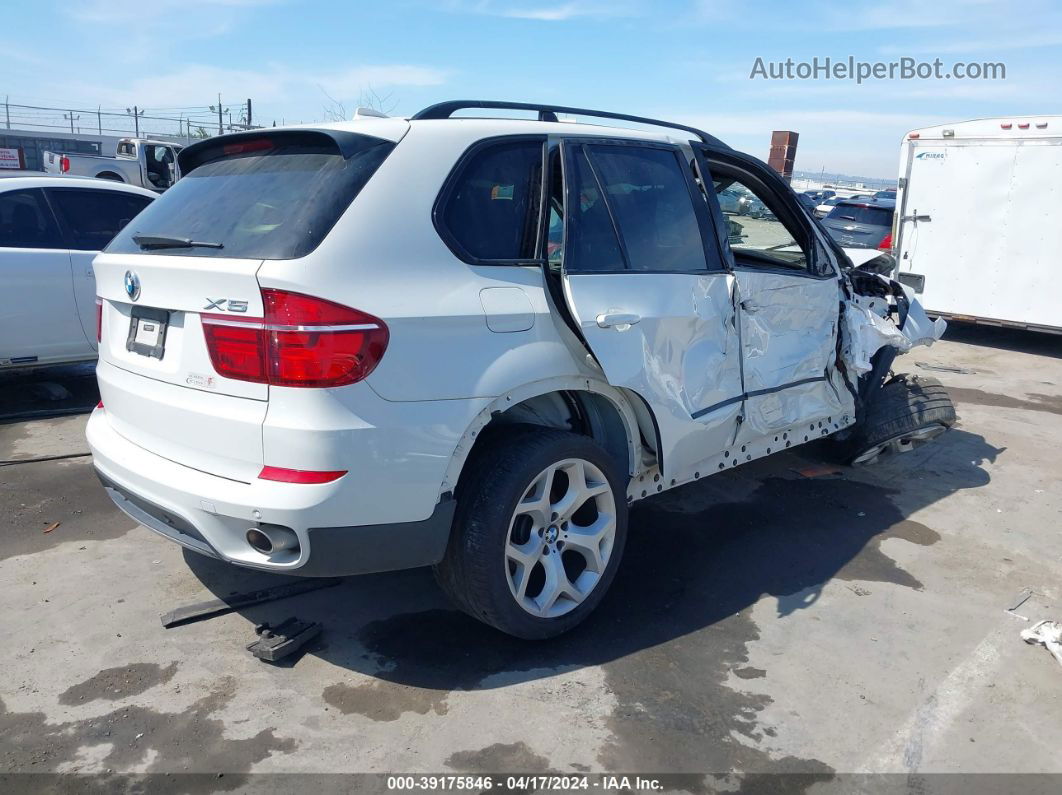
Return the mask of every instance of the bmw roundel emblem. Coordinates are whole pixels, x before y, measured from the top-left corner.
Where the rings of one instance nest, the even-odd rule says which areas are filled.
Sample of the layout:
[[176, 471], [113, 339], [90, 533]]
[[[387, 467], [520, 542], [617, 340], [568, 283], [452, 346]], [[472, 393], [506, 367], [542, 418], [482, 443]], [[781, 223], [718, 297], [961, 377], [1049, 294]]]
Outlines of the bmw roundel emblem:
[[132, 301], [136, 301], [139, 297], [141, 292], [141, 286], [139, 277], [134, 271], [126, 271], [124, 278], [124, 289], [128, 296]]

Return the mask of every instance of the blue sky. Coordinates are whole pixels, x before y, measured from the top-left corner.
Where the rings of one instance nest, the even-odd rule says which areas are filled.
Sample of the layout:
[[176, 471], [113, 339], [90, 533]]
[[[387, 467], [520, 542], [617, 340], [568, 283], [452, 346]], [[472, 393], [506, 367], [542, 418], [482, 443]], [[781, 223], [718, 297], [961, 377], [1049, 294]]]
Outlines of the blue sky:
[[[172, 108], [209, 105], [220, 90], [226, 103], [253, 97], [256, 121], [318, 121], [339, 102], [351, 111], [363, 91], [386, 97], [395, 114], [409, 114], [432, 102], [450, 98], [511, 99], [593, 107], [679, 120], [701, 126], [739, 148], [765, 158], [771, 129], [791, 129], [801, 133], [796, 168], [886, 177], [896, 174], [898, 141], [908, 129], [981, 116], [1062, 113], [1062, 8], [1059, 3], [1035, 0], [1012, 4], [972, 0], [758, 2], [754, 0], [650, 2], [646, 0], [486, 0], [342, 2], [338, 0], [151, 0], [143, 2], [53, 0], [9, 5], [5, 11], [5, 35], [0, 44], [0, 94], [10, 94], [12, 102], [67, 106]], [[952, 80], [851, 82], [832, 80], [765, 81], [748, 79], [756, 56], [770, 61], [849, 57], [867, 61], [913, 58], [1006, 63], [1005, 81]]]

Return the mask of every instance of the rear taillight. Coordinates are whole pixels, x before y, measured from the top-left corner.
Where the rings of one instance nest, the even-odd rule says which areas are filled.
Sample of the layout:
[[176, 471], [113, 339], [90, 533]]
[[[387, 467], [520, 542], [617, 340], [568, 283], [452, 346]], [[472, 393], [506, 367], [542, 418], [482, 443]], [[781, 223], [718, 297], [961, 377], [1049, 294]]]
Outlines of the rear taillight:
[[70, 166], [70, 162], [69, 157], [63, 155], [60, 159], [60, 169], [63, 174], [69, 172]]
[[240, 318], [230, 315], [201, 315], [207, 345], [213, 365], [218, 374], [232, 379], [296, 387], [335, 387], [354, 383], [367, 377], [380, 361], [388, 345], [389, 333], [383, 321], [364, 312], [315, 297], [272, 289], [262, 289], [264, 318]]
[[892, 248], [892, 236], [891, 232], [885, 235], [882, 239], [877, 247], [878, 250], [885, 251], [890, 251]]
[[102, 338], [102, 321], [103, 305], [101, 297], [96, 297], [95, 303], [96, 309], [96, 330], [97, 342], [101, 344]]

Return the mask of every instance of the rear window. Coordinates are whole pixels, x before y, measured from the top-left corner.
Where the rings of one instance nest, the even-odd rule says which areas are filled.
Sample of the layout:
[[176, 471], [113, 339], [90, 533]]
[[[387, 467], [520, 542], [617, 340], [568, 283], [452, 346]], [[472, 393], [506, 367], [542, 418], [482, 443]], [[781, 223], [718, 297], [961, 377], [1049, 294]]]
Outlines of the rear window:
[[[358, 144], [346, 159], [333, 144], [271, 142], [263, 138], [261, 146], [245, 145], [246, 150], [201, 164], [177, 182], [121, 232], [107, 248], [109, 252], [264, 259], [288, 259], [304, 256], [317, 247], [393, 148], [394, 144], [368, 136], [358, 136]], [[213, 246], [140, 248], [133, 236], [180, 239], [208, 243]]]
[[838, 204], [830, 212], [827, 218], [865, 224], [884, 226], [891, 226], [893, 213], [893, 209], [889, 208], [843, 204]]

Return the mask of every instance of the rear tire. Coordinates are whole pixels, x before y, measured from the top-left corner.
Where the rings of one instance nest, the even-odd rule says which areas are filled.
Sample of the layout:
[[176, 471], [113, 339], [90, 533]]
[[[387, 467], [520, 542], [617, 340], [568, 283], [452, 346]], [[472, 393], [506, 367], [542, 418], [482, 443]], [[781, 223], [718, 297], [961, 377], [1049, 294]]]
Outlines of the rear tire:
[[613, 580], [624, 550], [627, 526], [626, 482], [609, 454], [588, 437], [544, 427], [519, 425], [501, 429], [482, 439], [461, 477], [455, 521], [444, 558], [435, 568], [436, 580], [455, 604], [470, 615], [510, 635], [526, 639], [543, 639], [560, 635], [582, 622], [599, 604]]
[[937, 379], [901, 373], [884, 385], [871, 403], [863, 420], [856, 428], [852, 439], [847, 443], [844, 457], [848, 463], [856, 465], [873, 463], [882, 455], [908, 451], [929, 441], [954, 425], [956, 418], [954, 406], [943, 385]]

